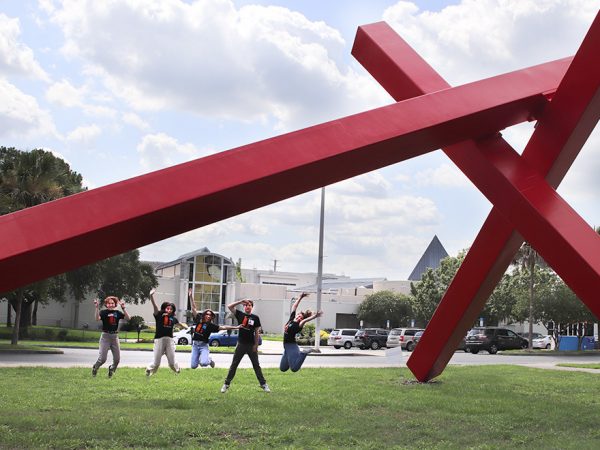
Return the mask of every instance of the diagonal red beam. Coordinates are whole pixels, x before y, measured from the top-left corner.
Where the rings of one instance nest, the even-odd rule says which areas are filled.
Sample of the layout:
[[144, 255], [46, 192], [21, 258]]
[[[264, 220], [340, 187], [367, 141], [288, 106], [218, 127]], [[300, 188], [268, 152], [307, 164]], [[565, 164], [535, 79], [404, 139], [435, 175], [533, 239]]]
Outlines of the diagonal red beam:
[[[436, 334], [426, 333], [421, 343], [426, 343], [409, 359], [409, 365], [419, 379], [428, 379], [440, 373], [446, 365], [464, 332], [472, 324], [492, 289], [500, 278], [522, 240], [494, 209], [483, 230], [496, 230], [504, 224], [509, 233], [502, 237], [495, 233], [485, 233], [483, 237], [489, 238], [481, 245], [482, 232], [466, 259], [477, 263], [471, 265], [470, 270], [464, 270], [467, 260], [460, 271], [469, 274], [463, 277], [461, 289], [455, 289], [458, 274], [445, 297], [454, 300], [441, 302], [447, 306], [442, 313], [439, 307], [434, 317], [441, 318], [435, 323], [431, 322], [429, 329], [433, 329]], [[375, 24], [359, 29], [353, 52], [395, 98], [399, 99], [448, 87], [443, 79], [385, 24]], [[555, 179], [560, 172], [564, 174], [578, 150], [593, 128], [593, 100], [583, 94], [570, 104], [569, 117], [575, 120], [570, 127], [561, 126], [564, 146], [555, 146], [554, 151], [564, 150], [567, 155], [560, 158], [556, 154], [543, 161], [535, 161], [540, 168], [550, 172], [549, 179]], [[481, 156], [459, 144], [453, 149], [466, 157], [458, 165], [468, 165], [472, 156]], [[500, 139], [495, 139], [495, 147], [499, 155], [516, 155], [506, 149], [507, 145]], [[593, 240], [592, 245], [597, 245], [597, 236], [586, 227], [587, 236]], [[517, 156], [513, 161], [513, 170], [524, 166]], [[554, 109], [545, 115], [546, 124], [553, 113]], [[475, 169], [481, 166], [481, 159], [477, 164], [473, 164]], [[574, 77], [566, 77], [562, 85]], [[510, 179], [511, 173], [504, 173], [505, 177]], [[577, 123], [578, 131], [571, 133]], [[527, 240], [535, 241], [535, 234]], [[449, 315], [456, 316], [449, 323]], [[557, 139], [556, 132], [550, 142]], [[549, 187], [544, 183], [540, 183], [545, 188]], [[544, 136], [537, 132], [535, 136]], [[417, 360], [423, 354], [422, 361]], [[481, 265], [482, 260], [488, 264]]]
[[398, 162], [471, 137], [489, 135], [538, 113], [547, 102], [542, 93], [554, 90], [570, 61], [565, 59], [416, 98], [252, 144], [0, 217], [0, 293], [19, 286], [220, 220], [347, 178]]

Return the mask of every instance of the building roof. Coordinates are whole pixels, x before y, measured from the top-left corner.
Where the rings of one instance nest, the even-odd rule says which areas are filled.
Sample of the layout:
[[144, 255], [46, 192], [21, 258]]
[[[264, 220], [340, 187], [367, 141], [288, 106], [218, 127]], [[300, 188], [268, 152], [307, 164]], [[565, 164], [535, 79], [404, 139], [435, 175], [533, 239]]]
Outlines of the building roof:
[[442, 259], [449, 256], [437, 236], [435, 234], [432, 240], [408, 278], [408, 280], [415, 281], [420, 281], [423, 274], [427, 268], [435, 269], [439, 266]]
[[[321, 287], [322, 285], [322, 292], [327, 292], [338, 291], [342, 289], [371, 288], [373, 288], [373, 283], [377, 281], [385, 281], [385, 278], [359, 278], [355, 279], [349, 278], [345, 278], [341, 279], [332, 279], [322, 280]], [[293, 291], [316, 292], [317, 290], [317, 284], [303, 286], [294, 288]]]

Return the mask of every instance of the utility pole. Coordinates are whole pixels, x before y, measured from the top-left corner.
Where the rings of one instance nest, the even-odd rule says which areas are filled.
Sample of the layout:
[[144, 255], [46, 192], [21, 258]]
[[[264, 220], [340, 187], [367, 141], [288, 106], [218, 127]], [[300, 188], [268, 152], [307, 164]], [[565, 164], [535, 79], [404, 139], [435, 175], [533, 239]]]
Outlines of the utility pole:
[[[324, 230], [325, 193], [325, 189], [324, 186], [321, 190], [321, 204], [320, 217], [319, 240], [318, 268], [317, 281], [317, 305], [316, 307], [317, 311], [321, 310], [322, 282], [323, 262], [323, 252]], [[315, 349], [320, 352], [320, 317], [317, 316], [315, 328]]]

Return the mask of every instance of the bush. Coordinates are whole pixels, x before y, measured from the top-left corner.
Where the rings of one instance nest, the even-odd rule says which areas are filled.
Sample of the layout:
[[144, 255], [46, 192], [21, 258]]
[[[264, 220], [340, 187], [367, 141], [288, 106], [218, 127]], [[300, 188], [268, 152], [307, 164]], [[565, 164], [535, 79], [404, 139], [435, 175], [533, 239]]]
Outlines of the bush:
[[141, 325], [141, 329], [145, 329], [148, 328], [145, 323], [144, 318], [141, 316], [136, 315], [129, 318], [131, 319], [120, 328], [124, 331], [137, 331], [138, 324], [139, 325]]

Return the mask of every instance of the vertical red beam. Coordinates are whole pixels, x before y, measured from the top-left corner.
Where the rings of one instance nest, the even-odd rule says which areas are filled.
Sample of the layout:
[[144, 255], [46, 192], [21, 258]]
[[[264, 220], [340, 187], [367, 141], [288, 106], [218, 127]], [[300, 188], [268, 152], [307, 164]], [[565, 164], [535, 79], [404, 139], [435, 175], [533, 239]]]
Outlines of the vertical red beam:
[[[407, 363], [419, 380], [431, 379], [442, 371], [461, 338], [476, 318], [522, 241], [495, 207], [427, 329], [436, 333], [425, 333], [419, 348]], [[383, 23], [359, 28], [353, 53], [397, 100], [448, 87], [447, 83], [398, 36]], [[548, 119], [558, 115], [554, 112], [568, 108], [571, 123], [557, 127], [545, 127], [555, 132], [546, 134], [536, 131], [537, 139], [553, 146], [554, 153], [540, 160], [539, 156], [550, 152], [526, 152], [538, 158], [533, 162], [556, 183], [560, 180], [595, 124], [594, 111], [597, 117], [597, 76], [595, 88], [593, 73], [586, 88], [581, 88], [576, 76], [566, 77], [562, 84], [562, 92], [584, 91], [573, 101], [565, 103], [563, 99], [569, 96], [559, 95], [560, 108], [553, 108], [544, 116], [550, 125], [557, 121]], [[475, 181], [486, 183], [487, 174], [478, 178], [477, 170], [486, 164], [481, 158], [491, 147], [497, 151], [487, 153], [489, 158], [495, 153], [496, 166], [503, 167], [510, 161], [514, 172], [528, 167], [515, 159], [506, 143], [496, 138], [493, 145], [483, 145], [481, 154], [464, 143], [445, 150], [449, 157]], [[562, 231], [568, 234], [575, 223], [585, 237], [580, 240], [576, 231], [567, 238], [569, 248], [562, 249], [562, 253], [575, 251], [575, 258], [590, 245], [597, 245], [598, 238], [592, 230], [581, 230], [587, 226], [562, 202], [538, 180], [545, 194], [540, 197], [538, 192], [539, 207], [548, 206], [549, 200], [557, 200], [561, 204], [562, 216], [570, 217]], [[591, 270], [591, 278], [598, 284], [598, 261], [588, 261], [593, 252], [582, 264]], [[553, 240], [537, 239], [537, 233], [528, 233], [530, 242], [537, 241], [542, 247]], [[590, 61], [580, 50], [577, 64], [589, 65]], [[563, 236], [555, 227], [548, 232], [561, 240]], [[503, 201], [502, 190], [498, 188], [494, 203]], [[591, 301], [589, 290], [579, 289], [579, 294]], [[591, 30], [586, 40], [590, 42], [597, 42]], [[567, 278], [577, 285], [577, 278], [567, 274]], [[510, 179], [512, 173], [504, 171], [504, 180]], [[561, 272], [569, 272], [569, 264], [564, 264]], [[572, 73], [582, 73], [573, 64]], [[560, 266], [562, 260], [550, 257]], [[512, 183], [523, 183], [513, 176]], [[557, 137], [556, 130], [562, 130], [562, 136]], [[529, 148], [541, 148], [538, 143]], [[494, 157], [487, 160], [494, 165]], [[597, 305], [591, 304], [592, 310], [597, 309]], [[566, 155], [561, 157], [563, 147]], [[511, 200], [518, 201], [518, 195]]]

